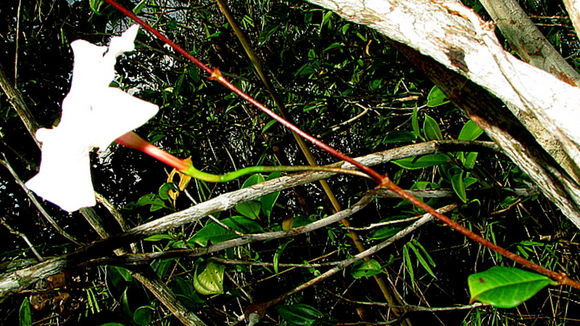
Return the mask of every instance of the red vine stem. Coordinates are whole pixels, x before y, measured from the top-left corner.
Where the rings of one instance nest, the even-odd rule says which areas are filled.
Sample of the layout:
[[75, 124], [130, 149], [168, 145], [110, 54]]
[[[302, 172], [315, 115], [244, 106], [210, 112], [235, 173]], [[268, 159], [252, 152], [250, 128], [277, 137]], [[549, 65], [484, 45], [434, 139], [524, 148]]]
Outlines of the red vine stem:
[[526, 267], [549, 277], [562, 285], [567, 285], [580, 290], [580, 282], [572, 280], [564, 273], [558, 273], [531, 262], [501, 247], [478, 235], [462, 226], [418, 199], [395, 184], [386, 176], [344, 154], [312, 136], [286, 120], [241, 90], [224, 78], [218, 69], [213, 69], [204, 64], [175, 43], [166, 37], [157, 30], [138, 17], [131, 11], [121, 6], [113, 0], [104, 0], [125, 15], [130, 18], [171, 47], [176, 51], [205, 71], [210, 75], [209, 79], [215, 80], [274, 119], [286, 127], [307, 140], [341, 160], [350, 163], [374, 179], [379, 184], [378, 188], [385, 187], [395, 192], [402, 198], [410, 202], [414, 205], [433, 215], [442, 222], [458, 232], [488, 248]]
[[131, 11], [118, 4], [113, 0], [104, 0], [125, 15], [130, 18], [171, 47], [186, 58], [191, 61], [201, 69], [205, 71], [210, 75], [210, 79], [215, 80], [220, 83], [245, 100], [252, 104], [287, 128], [339, 159], [352, 164], [375, 180], [380, 184], [385, 177], [373, 169], [361, 163], [333, 148], [300, 129], [296, 126], [283, 118], [264, 105], [245, 93], [223, 77], [217, 68], [213, 69], [204, 64], [174, 42], [169, 39], [147, 23], [138, 17]]
[[458, 232], [488, 248], [528, 268], [536, 271], [541, 274], [545, 275], [558, 282], [558, 284], [567, 285], [580, 290], [580, 282], [571, 279], [564, 273], [558, 273], [529, 261], [501, 247], [478, 235], [462, 226], [445, 215], [439, 212], [410, 194], [400, 187], [392, 182], [387, 176], [384, 180], [379, 187], [385, 187], [395, 192], [402, 198], [410, 202], [414, 205], [420, 208], [434, 216], [442, 222]]

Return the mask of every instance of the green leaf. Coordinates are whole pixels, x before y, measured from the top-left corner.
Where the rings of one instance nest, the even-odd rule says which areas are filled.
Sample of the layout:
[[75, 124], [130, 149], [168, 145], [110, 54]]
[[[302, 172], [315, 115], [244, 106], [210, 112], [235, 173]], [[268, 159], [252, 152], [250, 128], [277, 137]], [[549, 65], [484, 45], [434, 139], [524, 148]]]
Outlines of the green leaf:
[[142, 306], [138, 308], [137, 308], [133, 314], [133, 318], [134, 322], [138, 325], [148, 325], [150, 324], [152, 319], [153, 311], [152, 307], [148, 306]]
[[555, 285], [558, 284], [546, 276], [510, 267], [495, 266], [483, 272], [470, 275], [468, 278], [468, 284], [471, 296], [470, 302], [478, 301], [489, 304], [499, 308], [512, 308], [519, 305], [533, 296], [547, 285]]
[[435, 119], [428, 115], [425, 115], [425, 117], [423, 127], [424, 132], [427, 140], [439, 140], [443, 139], [443, 137], [439, 126]]
[[288, 325], [307, 326], [314, 325], [317, 320], [324, 316], [322, 312], [311, 306], [304, 304], [294, 304], [292, 305], [277, 306], [276, 310]]
[[405, 268], [407, 271], [409, 275], [409, 277], [411, 281], [412, 286], [415, 287], [414, 269], [409, 251], [409, 245], [413, 245], [409, 243], [405, 244], [403, 248], [403, 259]]
[[279, 260], [284, 250], [287, 246], [287, 245], [293, 241], [293, 239], [291, 239], [287, 241], [279, 246], [278, 247], [273, 257], [274, 271], [277, 274], [279, 271]]
[[163, 200], [167, 200], [170, 199], [169, 192], [171, 190], [175, 190], [175, 191], [179, 190], [175, 184], [170, 182], [169, 183], [165, 183], [159, 188], [158, 193], [159, 198]]
[[171, 235], [167, 234], [156, 234], [158, 235], [153, 235], [148, 237], [144, 239], [144, 241], [148, 241], [155, 242], [163, 240], [170, 240], [175, 238]]
[[257, 219], [259, 216], [260, 211], [261, 207], [260, 203], [256, 200], [252, 200], [250, 201], [244, 202], [235, 206], [235, 210], [244, 216], [249, 218], [252, 219]]
[[414, 108], [411, 119], [412, 129], [416, 137], [418, 137], [422, 138], [419, 125], [418, 114], [418, 108]]
[[436, 276], [432, 270], [431, 266], [436, 267], [435, 263], [425, 248], [417, 240], [413, 239], [410, 243], [410, 247], [416, 255], [417, 259], [421, 265], [432, 277], [436, 278]]
[[203, 295], [208, 295], [219, 294], [223, 293], [223, 283], [225, 268], [225, 266], [211, 262], [210, 261], [200, 273], [198, 269], [196, 270], [193, 283], [195, 290], [199, 293]]
[[131, 310], [128, 297], [129, 287], [125, 287], [125, 288], [121, 296], [120, 302], [121, 308], [121, 310], [125, 315], [130, 316], [131, 316]]
[[373, 259], [371, 259], [354, 266], [351, 272], [352, 277], [356, 279], [365, 278], [371, 277], [378, 274], [382, 272], [382, 267], [379, 262]]
[[[195, 243], [201, 246], [207, 246], [208, 242], [214, 244], [228, 240], [233, 239], [238, 237], [238, 235], [231, 231], [226, 229], [214, 222], [211, 222], [200, 230], [192, 237], [187, 241], [190, 243]], [[221, 220], [222, 223], [237, 231], [244, 233], [254, 233], [263, 232], [262, 228], [259, 224], [252, 220], [242, 216], [234, 216], [232, 217]]]
[[260, 174], [253, 174], [246, 179], [242, 185], [242, 188], [246, 188], [260, 183], [264, 182], [265, 180], [264, 176]]
[[408, 169], [418, 169], [435, 166], [441, 164], [449, 162], [450, 160], [449, 156], [441, 153], [435, 154], [430, 154], [418, 157], [411, 157], [397, 160], [393, 161], [393, 163], [403, 168]]
[[102, 15], [101, 9], [104, 4], [105, 4], [103, 0], [89, 0], [89, 6], [92, 11], [96, 14], [98, 15]]
[[483, 130], [476, 124], [471, 120], [468, 120], [462, 128], [459, 135], [457, 139], [460, 140], [467, 140], [471, 141], [477, 139], [483, 132]]
[[403, 228], [399, 227], [390, 227], [386, 226], [388, 227], [384, 227], [373, 230], [367, 235], [368, 239], [373, 240], [379, 240], [389, 238], [396, 234], [397, 233]]
[[273, 119], [271, 120], [267, 123], [266, 123], [262, 129], [262, 131], [260, 131], [264, 134], [267, 131], [273, 126], [277, 123], [277, 121]]
[[22, 326], [31, 326], [32, 324], [32, 315], [29, 301], [27, 297], [22, 301], [22, 302], [19, 308], [19, 325]]
[[463, 161], [463, 165], [468, 169], [473, 169], [474, 166], [478, 156], [478, 153], [476, 152], [470, 152], [465, 155], [465, 159]]
[[[269, 218], [274, 207], [280, 194], [280, 192], [276, 192], [263, 196], [258, 199], [260, 201], [261, 205], [261, 211], [264, 215], [265, 216]], [[274, 172], [269, 175], [266, 180], [269, 180], [277, 178], [282, 174], [279, 172]]]
[[452, 175], [450, 179], [452, 186], [452, 187], [454, 191], [461, 200], [465, 203], [467, 202], [466, 189], [466, 187], [464, 181], [464, 173], [465, 172], [461, 171], [457, 173]]
[[168, 206], [166, 206], [164, 201], [155, 194], [151, 193], [144, 195], [140, 197], [136, 204], [138, 206], [145, 206], [150, 205], [150, 211], [155, 211], [164, 208], [168, 208]]
[[[251, 219], [257, 219], [259, 216], [261, 208], [261, 203], [257, 200], [252, 200], [236, 205], [235, 208], [239, 213]], [[246, 188], [265, 181], [263, 175], [259, 174], [253, 174], [244, 181], [242, 188]]]
[[139, 15], [143, 9], [147, 4], [149, 0], [142, 0], [133, 8], [132, 12], [137, 15]]
[[430, 107], [435, 107], [443, 105], [449, 103], [449, 101], [446, 95], [436, 86], [434, 86], [430, 91], [427, 97], [427, 106]]
[[117, 266], [107, 266], [108, 274], [111, 284], [113, 287], [117, 288], [121, 287], [124, 283], [128, 282], [132, 282], [133, 278], [130, 272], [130, 271], [123, 267]]
[[393, 132], [388, 132], [383, 140], [383, 143], [390, 143], [409, 142], [415, 140], [417, 137], [415, 133], [410, 131], [391, 131]]

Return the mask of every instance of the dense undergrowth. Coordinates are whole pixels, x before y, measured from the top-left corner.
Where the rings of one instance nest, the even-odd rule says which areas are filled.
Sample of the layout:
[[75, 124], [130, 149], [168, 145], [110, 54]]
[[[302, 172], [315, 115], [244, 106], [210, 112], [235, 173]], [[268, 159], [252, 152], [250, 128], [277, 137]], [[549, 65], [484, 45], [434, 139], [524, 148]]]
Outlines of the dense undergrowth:
[[[486, 140], [452, 103], [448, 103], [380, 34], [343, 20], [333, 13], [296, 1], [230, 2], [231, 10], [252, 43], [292, 122], [353, 157], [424, 141], [460, 138], [461, 131], [472, 131], [470, 139]], [[514, 264], [432, 221], [387, 248], [270, 308], [262, 319], [263, 325], [357, 325], [386, 323], [398, 316], [385, 308], [385, 298], [372, 276], [383, 279], [411, 323], [418, 325], [567, 325], [579, 320], [578, 293], [559, 287], [548, 288], [514, 310], [468, 305], [467, 275], [498, 265]], [[307, 164], [290, 133], [214, 82], [149, 34], [138, 35], [136, 51], [119, 59], [117, 86], [160, 106], [159, 114], [136, 132], [178, 157], [191, 157], [195, 166], [208, 172], [221, 173], [252, 165]], [[357, 253], [348, 231], [353, 230], [367, 248], [394, 235], [412, 222], [374, 225], [423, 214], [408, 203], [396, 198], [379, 198], [350, 218], [351, 230], [340, 223], [292, 238], [256, 242], [200, 257], [176, 257], [149, 261], [150, 266], [188, 308], [209, 325], [235, 324], [250, 304], [262, 303], [280, 296]], [[575, 276], [579, 276], [577, 229], [537, 191], [526, 176], [500, 152], [436, 153], [428, 163], [415, 158], [377, 166], [404, 189], [449, 189], [452, 196], [423, 199], [436, 208], [455, 203], [460, 205], [448, 215], [475, 232], [541, 265]], [[78, 37], [102, 45], [131, 23], [101, 1], [1, 2], [0, 14], [8, 24], [0, 26], [0, 66], [17, 85], [39, 124], [46, 127], [57, 124], [62, 99], [68, 90], [72, 60], [69, 43]], [[105, 265], [74, 269], [38, 285], [37, 289], [12, 295], [0, 303], [1, 324], [22, 324], [30, 313], [35, 325], [120, 323], [124, 325], [171, 325], [179, 323], [123, 266]], [[176, 198], [171, 196], [180, 178], [168, 183], [170, 169], [138, 152], [112, 144], [106, 151], [94, 154], [93, 179], [97, 191], [114, 204], [132, 227], [276, 175], [263, 175], [224, 184], [210, 184], [192, 179]], [[231, 29], [213, 1], [166, 1], [123, 1], [162, 32], [212, 67], [217, 67], [241, 89], [270, 106], [275, 107]], [[4, 240], [0, 252], [2, 273], [34, 262], [34, 256], [21, 235], [25, 235], [44, 258], [72, 251], [76, 246], [57, 234], [44, 220], [6, 169], [0, 169], [0, 235]], [[235, 209], [212, 215], [242, 233], [260, 233], [304, 225], [332, 214], [332, 207], [317, 182], [238, 205]], [[0, 96], [2, 159], [10, 163], [23, 181], [34, 175], [40, 153], [2, 93]], [[140, 241], [135, 249], [145, 253], [212, 245], [236, 236], [208, 219]], [[341, 206], [348, 207], [376, 185], [367, 180], [350, 176], [335, 176], [328, 180]], [[64, 229], [86, 244], [99, 238], [78, 213], [67, 214], [47, 202], [43, 205]], [[554, 18], [544, 31], [576, 65], [578, 46], [568, 22]], [[564, 15], [541, 2], [527, 4], [537, 17]], [[95, 207], [104, 224], [112, 233], [121, 232], [106, 209]], [[319, 164], [333, 163], [331, 156], [311, 148]]]

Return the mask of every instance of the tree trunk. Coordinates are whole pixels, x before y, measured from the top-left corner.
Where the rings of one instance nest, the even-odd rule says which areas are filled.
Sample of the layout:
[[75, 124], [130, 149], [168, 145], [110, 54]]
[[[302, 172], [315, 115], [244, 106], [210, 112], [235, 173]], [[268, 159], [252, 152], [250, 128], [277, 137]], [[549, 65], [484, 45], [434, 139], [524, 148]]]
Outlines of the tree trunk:
[[[391, 0], [309, 0], [313, 3], [331, 10], [349, 20], [375, 29], [389, 38], [415, 50], [412, 55], [416, 64], [423, 65], [417, 57], [417, 52], [441, 64], [441, 73], [455, 72], [450, 82], [429, 73], [429, 67], [425, 67], [427, 75], [434, 79], [453, 100], [468, 113], [521, 169], [526, 172], [548, 198], [552, 200], [573, 223], [580, 228], [580, 134], [576, 125], [580, 118], [580, 88], [571, 85], [542, 70], [521, 61], [504, 50], [493, 33], [493, 25], [482, 21], [474, 12], [457, 1]], [[493, 95], [488, 101], [487, 91]], [[491, 102], [494, 107], [487, 107]]]

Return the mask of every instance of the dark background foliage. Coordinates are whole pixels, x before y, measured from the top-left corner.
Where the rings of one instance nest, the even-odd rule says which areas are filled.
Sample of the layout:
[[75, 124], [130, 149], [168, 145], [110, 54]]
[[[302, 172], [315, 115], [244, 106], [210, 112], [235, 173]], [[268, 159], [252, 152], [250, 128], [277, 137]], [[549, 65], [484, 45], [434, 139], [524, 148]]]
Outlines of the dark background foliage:
[[[301, 1], [252, 0], [244, 2], [230, 1], [231, 10], [252, 43], [291, 117], [300, 127], [353, 157], [421, 140], [412, 134], [411, 117], [415, 107], [422, 122], [427, 114], [437, 122], [445, 139], [455, 138], [467, 120], [451, 103], [435, 107], [425, 106], [432, 84], [412, 68], [382, 35]], [[160, 106], [160, 112], [137, 132], [160, 147], [180, 157], [192, 157], [195, 166], [211, 173], [221, 173], [252, 165], [306, 164], [289, 132], [269, 123], [269, 118], [213, 82], [154, 37], [142, 31], [137, 38], [137, 50], [118, 59], [116, 85]], [[68, 91], [72, 67], [71, 41], [80, 38], [102, 45], [132, 23], [101, 1], [7, 1], [0, 1], [0, 66], [21, 92], [39, 124], [45, 128], [58, 124], [61, 102]], [[474, 196], [451, 216], [493, 241], [545, 265], [578, 276], [576, 230], [551, 203], [538, 194], [511, 206], [517, 199], [494, 189], [530, 187], [527, 177], [501, 154], [481, 154], [473, 171], [479, 182], [469, 189], [493, 191]], [[435, 307], [459, 305], [468, 303], [466, 275], [497, 265], [512, 264], [434, 222], [374, 257], [383, 266], [383, 272], [408, 304]], [[134, 280], [124, 278], [122, 269], [103, 267], [71, 271], [64, 291], [51, 291], [54, 298], [67, 292], [67, 300], [45, 300], [45, 307], [32, 313], [37, 324], [99, 324], [105, 321], [159, 325], [177, 324], [168, 312]], [[211, 67], [217, 67], [241, 89], [270, 106], [274, 106], [231, 29], [212, 1], [166, 1], [144, 1], [139, 15]], [[233, 321], [249, 304], [245, 291], [257, 302], [270, 300], [315, 276], [326, 268], [294, 270], [274, 277], [272, 268], [226, 265], [225, 295], [203, 296], [194, 292], [191, 279], [196, 267], [206, 259], [181, 259], [154, 261], [152, 267], [206, 323], [220, 325]], [[105, 152], [92, 154], [94, 188], [119, 207], [133, 226], [193, 205], [184, 193], [173, 208], [157, 191], [165, 182], [170, 169], [136, 151], [112, 145]], [[281, 308], [270, 312], [264, 324], [293, 323], [285, 309], [301, 307], [297, 313], [313, 324], [385, 321], [384, 306], [356, 304], [352, 301], [384, 302], [371, 278], [353, 278], [350, 270], [288, 299]], [[550, 288], [516, 309], [502, 310], [486, 308], [435, 313], [418, 311], [409, 315], [415, 324], [468, 325], [563, 325], [578, 320], [578, 294], [562, 288]], [[0, 216], [4, 223], [27, 236], [45, 258], [74, 249], [45, 222], [6, 169], [0, 169]], [[23, 181], [36, 174], [40, 153], [2, 92], [0, 96], [0, 149]], [[327, 255], [321, 262], [338, 261], [357, 253], [343, 227], [333, 226], [292, 240], [283, 251], [282, 261], [299, 263]], [[317, 183], [282, 193], [270, 217], [261, 216], [257, 221], [264, 230], [279, 230], [284, 220], [316, 220], [332, 211]], [[547, 1], [527, 1], [523, 5], [566, 58], [578, 65], [578, 42], [560, 5]], [[377, 167], [405, 188], [420, 187], [450, 188], [443, 166], [411, 171], [392, 164]], [[419, 211], [398, 199], [381, 200], [351, 218], [353, 226], [363, 227], [376, 222], [418, 215]], [[2, 270], [9, 270], [14, 262], [30, 263], [32, 254], [21, 238], [0, 226]], [[287, 239], [249, 245], [216, 255], [223, 258], [270, 262]], [[48, 202], [44, 206], [63, 228], [86, 243], [98, 239], [78, 213], [67, 214]], [[374, 184], [353, 177], [341, 176], [328, 180], [345, 207]], [[180, 247], [202, 226], [194, 224], [170, 234], [170, 239], [139, 244], [144, 252]], [[196, 202], [241, 187], [244, 180], [223, 184], [208, 184], [192, 181], [187, 192]], [[19, 308], [27, 293], [14, 295], [0, 304], [0, 324], [16, 325]], [[420, 243], [434, 262], [434, 278], [415, 255], [405, 260], [405, 243]], [[361, 231], [366, 246], [399, 230], [395, 228]], [[318, 162], [329, 163], [334, 159], [313, 147]], [[435, 207], [458, 201], [457, 197], [429, 201]], [[108, 227], [115, 227], [102, 207], [96, 207]], [[234, 210], [220, 214], [220, 219], [241, 214]], [[119, 3], [133, 9], [139, 2], [126, 0]], [[154, 203], [144, 204], [143, 197], [159, 199]], [[148, 319], [140, 319], [138, 310], [147, 311]], [[353, 121], [342, 124], [365, 110], [369, 111]]]

